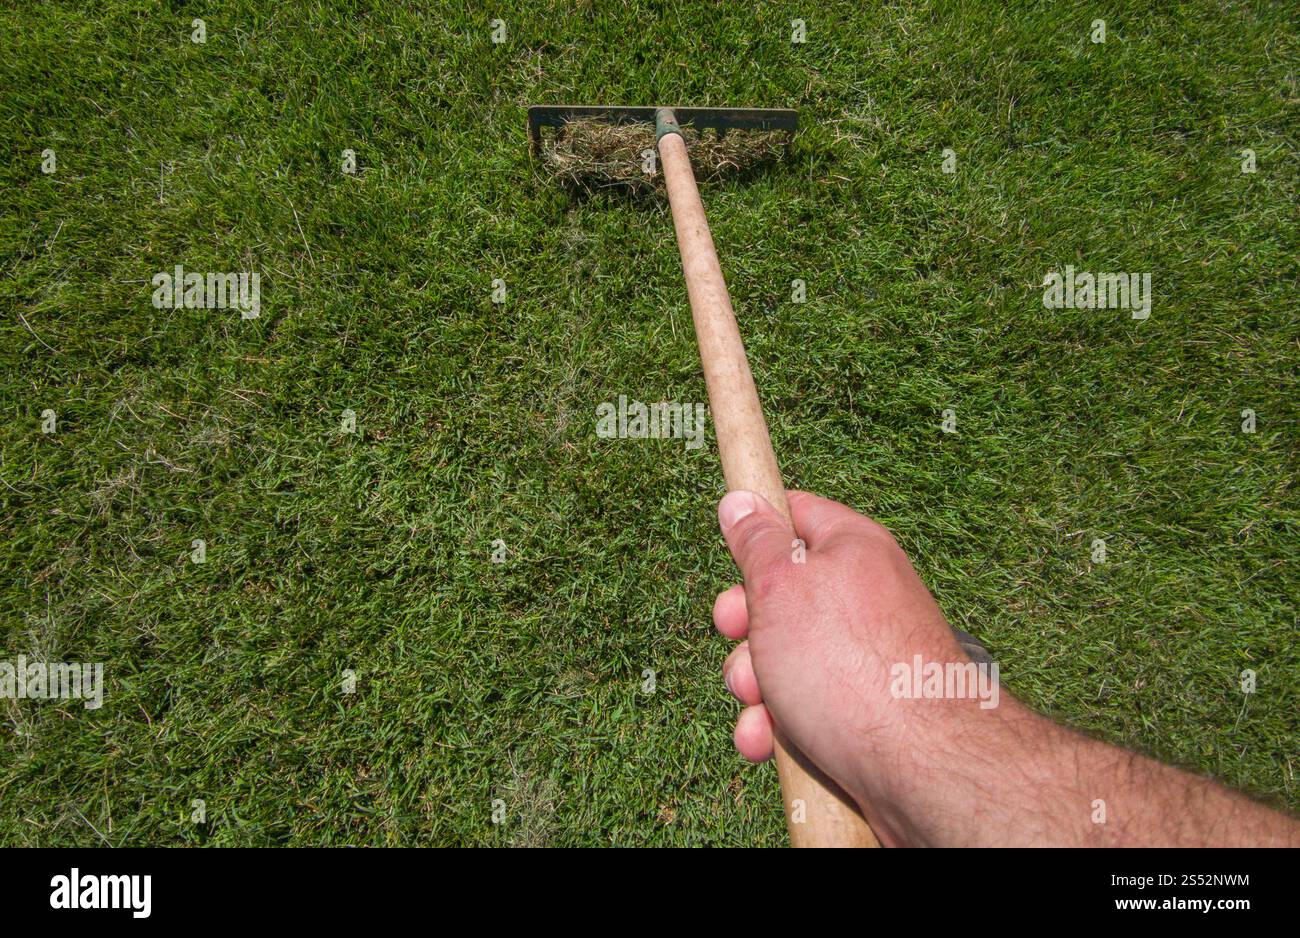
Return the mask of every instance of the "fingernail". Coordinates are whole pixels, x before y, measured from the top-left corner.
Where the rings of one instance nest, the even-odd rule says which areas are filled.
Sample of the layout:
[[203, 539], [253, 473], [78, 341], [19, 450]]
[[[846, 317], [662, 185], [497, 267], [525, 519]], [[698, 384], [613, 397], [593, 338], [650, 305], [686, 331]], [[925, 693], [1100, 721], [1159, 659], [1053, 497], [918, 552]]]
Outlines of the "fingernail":
[[735, 696], [735, 692], [732, 685], [731, 674], [732, 669], [729, 668], [724, 670], [724, 683], [729, 693]]
[[719, 505], [718, 511], [720, 524], [724, 533], [729, 531], [735, 524], [756, 510], [757, 502], [754, 494], [747, 491], [733, 491], [724, 496]]

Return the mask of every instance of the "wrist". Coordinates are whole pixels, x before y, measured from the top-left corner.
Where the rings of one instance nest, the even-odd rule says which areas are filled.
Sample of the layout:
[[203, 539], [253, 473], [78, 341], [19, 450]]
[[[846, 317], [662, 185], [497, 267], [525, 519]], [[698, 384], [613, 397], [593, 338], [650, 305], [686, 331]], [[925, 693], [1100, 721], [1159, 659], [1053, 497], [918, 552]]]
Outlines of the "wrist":
[[943, 699], [908, 701], [909, 711], [898, 723], [893, 744], [866, 746], [850, 790], [885, 843], [915, 846], [976, 846], [997, 830], [1015, 822], [1015, 805], [1031, 802], [1042, 781], [1038, 770], [1057, 761], [1047, 752], [1057, 744], [1058, 728], [1004, 692], [996, 707], [982, 710], [976, 701]]

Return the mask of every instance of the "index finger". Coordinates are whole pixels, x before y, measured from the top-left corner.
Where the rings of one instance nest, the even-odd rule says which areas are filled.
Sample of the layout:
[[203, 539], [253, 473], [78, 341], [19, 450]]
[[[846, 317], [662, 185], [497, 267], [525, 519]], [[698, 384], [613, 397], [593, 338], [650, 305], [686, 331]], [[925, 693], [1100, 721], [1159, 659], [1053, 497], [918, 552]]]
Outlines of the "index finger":
[[798, 490], [787, 490], [787, 498], [796, 532], [809, 548], [816, 548], [843, 531], [861, 530], [863, 523], [872, 523], [864, 516], [843, 504], [811, 493]]

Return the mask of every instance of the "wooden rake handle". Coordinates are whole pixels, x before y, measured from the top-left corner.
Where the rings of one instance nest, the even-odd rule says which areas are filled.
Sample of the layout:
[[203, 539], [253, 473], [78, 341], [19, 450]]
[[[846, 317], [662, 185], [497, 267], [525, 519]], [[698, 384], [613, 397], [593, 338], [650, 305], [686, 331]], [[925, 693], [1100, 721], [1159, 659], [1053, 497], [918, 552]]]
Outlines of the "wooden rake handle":
[[[727, 490], [749, 490], [761, 494], [787, 519], [794, 542], [795, 534], [781, 476], [683, 138], [678, 132], [663, 132], [658, 145], [676, 232]], [[790, 837], [793, 846], [830, 847], [879, 846], [875, 837], [850, 797], [783, 738], [777, 729], [776, 759]]]

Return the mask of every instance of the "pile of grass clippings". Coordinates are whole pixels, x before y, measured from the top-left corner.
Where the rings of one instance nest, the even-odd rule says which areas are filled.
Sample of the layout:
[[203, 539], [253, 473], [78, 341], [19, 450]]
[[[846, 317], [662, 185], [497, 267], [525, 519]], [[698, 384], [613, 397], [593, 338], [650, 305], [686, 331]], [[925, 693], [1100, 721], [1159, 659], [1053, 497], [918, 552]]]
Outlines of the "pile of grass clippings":
[[[646, 123], [615, 124], [594, 120], [568, 122], [560, 132], [546, 135], [542, 147], [542, 157], [547, 170], [566, 188], [582, 191], [616, 188], [639, 196], [663, 188], [663, 176], [658, 165], [654, 125]], [[697, 179], [714, 180], [751, 170], [780, 157], [788, 141], [787, 133], [771, 131], [733, 131], [721, 136], [710, 130], [701, 132], [687, 126], [682, 131]], [[647, 163], [646, 150], [655, 151], [655, 159]], [[648, 164], [654, 172], [645, 172]]]

